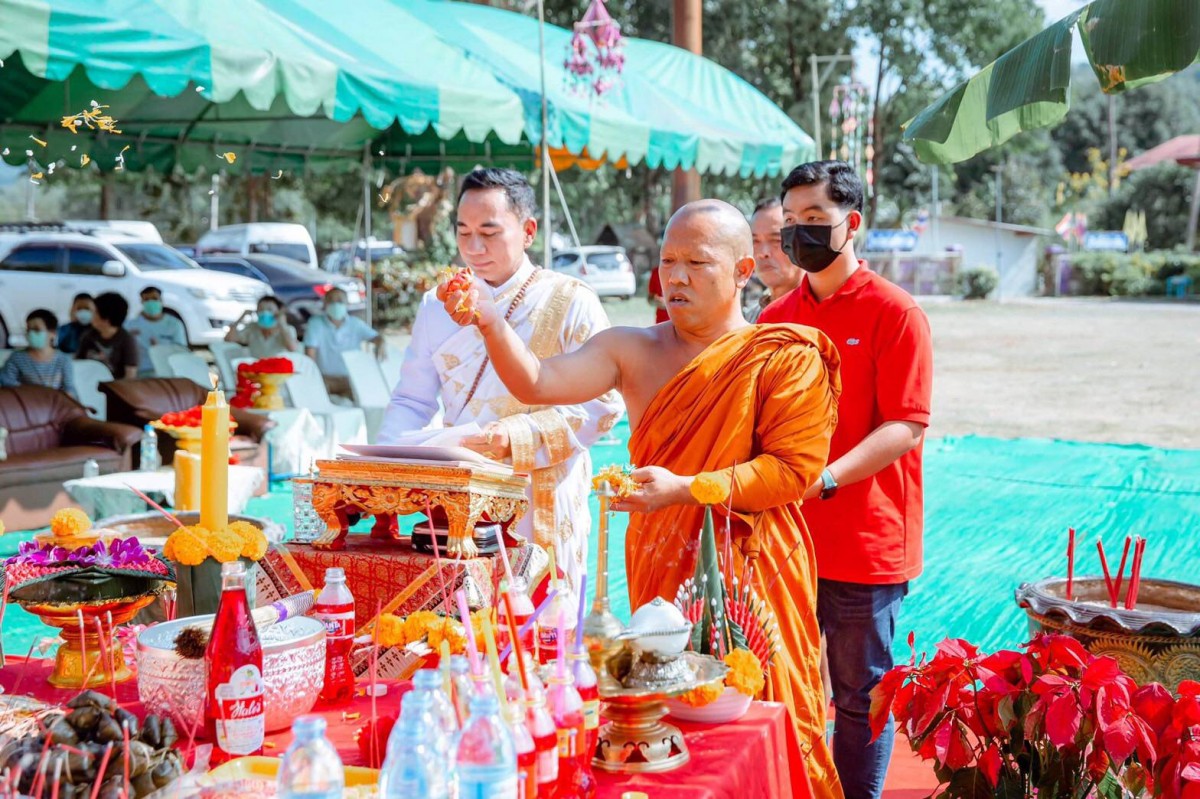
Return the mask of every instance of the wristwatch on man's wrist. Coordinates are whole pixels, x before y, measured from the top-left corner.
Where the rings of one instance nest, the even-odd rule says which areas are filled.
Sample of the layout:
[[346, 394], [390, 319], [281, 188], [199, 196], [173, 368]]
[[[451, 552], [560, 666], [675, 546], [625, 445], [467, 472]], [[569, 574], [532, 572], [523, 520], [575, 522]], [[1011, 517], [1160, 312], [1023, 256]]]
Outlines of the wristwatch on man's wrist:
[[822, 473], [820, 478], [823, 486], [818, 498], [824, 500], [830, 499], [836, 494], [838, 487], [838, 483], [827, 467]]

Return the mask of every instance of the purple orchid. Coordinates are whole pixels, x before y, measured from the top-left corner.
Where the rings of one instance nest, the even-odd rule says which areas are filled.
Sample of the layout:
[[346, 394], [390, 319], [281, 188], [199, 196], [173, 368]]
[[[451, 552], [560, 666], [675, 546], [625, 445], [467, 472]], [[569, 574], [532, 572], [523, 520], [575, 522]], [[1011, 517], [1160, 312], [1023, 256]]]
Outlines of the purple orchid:
[[102, 568], [119, 569], [145, 565], [151, 557], [135, 538], [113, 540], [107, 546], [102, 542], [98, 541], [89, 546], [84, 546], [71, 551], [56, 545], [44, 546], [35, 541], [24, 542], [19, 546], [17, 555], [5, 561], [9, 565], [20, 562], [40, 566], [52, 566], [70, 563], [86, 566], [97, 566]]

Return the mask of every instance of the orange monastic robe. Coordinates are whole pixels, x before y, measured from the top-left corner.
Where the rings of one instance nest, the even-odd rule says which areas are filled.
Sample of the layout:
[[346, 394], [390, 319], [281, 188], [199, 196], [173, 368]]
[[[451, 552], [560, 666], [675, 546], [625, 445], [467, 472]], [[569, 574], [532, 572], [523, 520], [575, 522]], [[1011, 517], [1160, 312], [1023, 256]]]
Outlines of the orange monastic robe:
[[[826, 465], [840, 388], [837, 352], [828, 337], [813, 328], [783, 324], [745, 327], [716, 340], [656, 394], [629, 442], [632, 464], [660, 466], [681, 475], [734, 470], [732, 503], [735, 570], [741, 575], [746, 557], [753, 563], [753, 585], [774, 612], [782, 641], [767, 684], [770, 698], [784, 702], [792, 713], [816, 798], [840, 799], [842, 792], [825, 738], [826, 725], [819, 665], [820, 637], [816, 615], [817, 575], [812, 541], [799, 509], [800, 498]], [[657, 595], [673, 601], [679, 584], [694, 574], [704, 507], [690, 504], [632, 516], [626, 537], [626, 564], [631, 606], [636, 609]], [[716, 516], [718, 551], [724, 546], [724, 516]]]

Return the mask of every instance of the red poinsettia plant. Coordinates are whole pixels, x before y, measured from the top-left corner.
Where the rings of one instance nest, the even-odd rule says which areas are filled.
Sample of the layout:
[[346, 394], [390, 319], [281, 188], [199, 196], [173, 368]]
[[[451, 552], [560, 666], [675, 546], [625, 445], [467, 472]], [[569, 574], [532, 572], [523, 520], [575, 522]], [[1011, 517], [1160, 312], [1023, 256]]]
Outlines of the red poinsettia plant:
[[883, 732], [891, 714], [914, 751], [933, 764], [944, 799], [995, 797], [1083, 798], [1087, 797], [1160, 796], [1170, 799], [1200, 799], [1200, 682], [1181, 682], [1176, 697], [1158, 683], [1138, 687], [1111, 656], [1094, 657], [1075, 638], [1042, 634], [1021, 647], [1023, 651], [1003, 650], [985, 655], [967, 641], [949, 638], [937, 646], [934, 656], [893, 668], [872, 693], [871, 723], [876, 737]]

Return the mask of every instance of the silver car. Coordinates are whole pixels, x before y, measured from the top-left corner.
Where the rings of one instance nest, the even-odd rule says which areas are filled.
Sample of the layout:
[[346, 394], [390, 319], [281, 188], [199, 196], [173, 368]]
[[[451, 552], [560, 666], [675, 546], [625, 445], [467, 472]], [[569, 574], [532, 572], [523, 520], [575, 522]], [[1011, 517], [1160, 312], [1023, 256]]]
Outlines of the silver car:
[[556, 251], [552, 258], [552, 270], [578, 278], [593, 288], [599, 297], [616, 297], [627, 299], [633, 296], [637, 289], [636, 275], [624, 248], [616, 246], [590, 245]]

